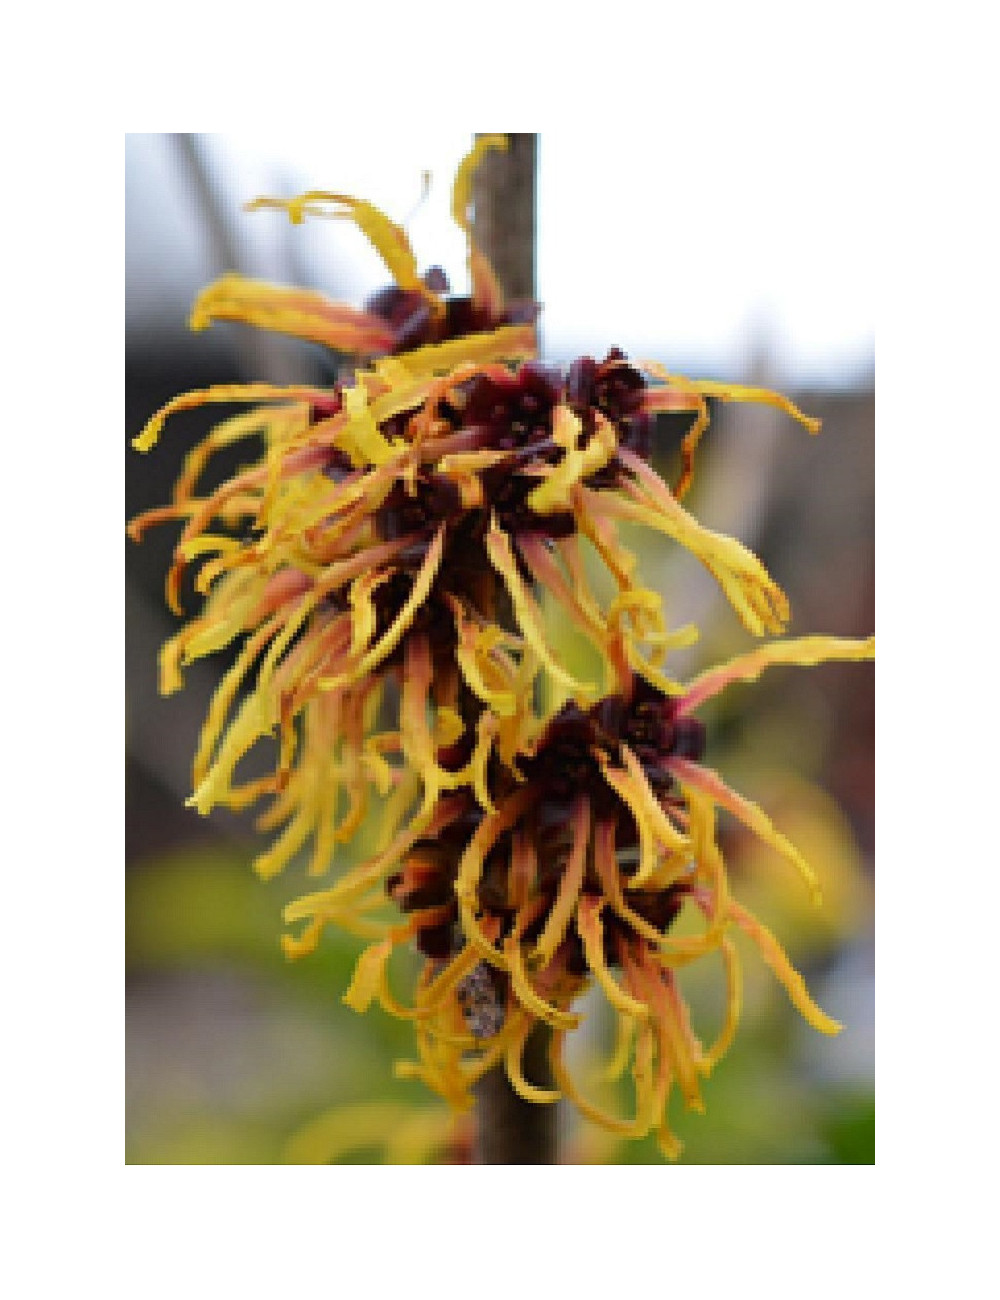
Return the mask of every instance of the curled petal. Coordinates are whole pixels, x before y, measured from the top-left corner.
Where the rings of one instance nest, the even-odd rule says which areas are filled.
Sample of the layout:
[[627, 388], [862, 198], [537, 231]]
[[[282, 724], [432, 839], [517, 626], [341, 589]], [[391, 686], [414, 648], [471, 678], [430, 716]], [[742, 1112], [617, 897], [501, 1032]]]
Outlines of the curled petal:
[[[642, 766], [629, 746], [623, 743], [620, 747], [622, 758], [639, 792], [651, 827], [658, 843], [669, 853], [687, 856], [691, 850], [688, 839], [674, 824], [666, 814], [650, 786]], [[630, 884], [635, 889], [640, 884], [637, 875]]]
[[708, 888], [698, 887], [691, 892], [710, 923], [703, 934], [678, 937], [666, 935], [661, 942], [658, 958], [671, 967], [679, 966], [713, 951], [722, 943], [727, 922], [726, 909], [729, 897], [726, 867], [715, 840], [715, 805], [707, 795], [690, 788], [688, 794], [690, 834], [696, 879], [707, 881]]
[[473, 147], [464, 157], [458, 167], [453, 184], [451, 206], [453, 218], [466, 235], [471, 235], [472, 228], [469, 210], [471, 203], [472, 185], [473, 177], [483, 157], [487, 152], [494, 151], [506, 152], [510, 144], [504, 134], [483, 134], [476, 141]]
[[701, 560], [718, 581], [747, 628], [758, 636], [763, 631], [781, 632], [789, 616], [788, 599], [754, 554], [734, 539], [704, 528], [678, 503], [661, 480], [642, 459], [623, 447], [618, 456], [636, 477], [625, 485], [632, 502], [613, 497], [605, 504], [608, 512], [654, 528], [672, 537]]
[[347, 418], [338, 431], [338, 443], [359, 467], [384, 465], [394, 460], [398, 453], [398, 448], [388, 441], [380, 431], [375, 417], [368, 403], [368, 394], [363, 377], [359, 377], [353, 386], [345, 385], [343, 389], [343, 403]]
[[652, 877], [658, 866], [660, 845], [670, 855], [681, 855], [682, 863], [687, 857], [689, 846], [685, 837], [669, 820], [653, 794], [641, 766], [628, 746], [623, 744], [620, 749], [628, 771], [624, 772], [611, 768], [603, 751], [596, 751], [604, 778], [628, 806], [636, 822], [640, 840], [640, 865], [630, 883], [630, 888], [639, 888]]
[[642, 1021], [648, 1018], [649, 1010], [645, 1003], [632, 997], [622, 989], [612, 975], [605, 960], [603, 930], [599, 915], [605, 903], [602, 898], [586, 897], [581, 899], [577, 911], [577, 929], [583, 943], [588, 965], [611, 1005], [623, 1016]]
[[600, 820], [596, 823], [594, 838], [594, 867], [605, 897], [615, 913], [640, 935], [654, 945], [659, 945], [663, 940], [663, 935], [641, 916], [629, 907], [624, 897], [615, 854], [615, 825], [613, 821]]
[[422, 634], [410, 642], [407, 647], [401, 711], [401, 745], [408, 762], [419, 773], [424, 786], [424, 809], [428, 814], [435, 805], [442, 790], [455, 790], [471, 784], [481, 805], [488, 812], [495, 811], [487, 787], [487, 771], [497, 725], [494, 716], [485, 710], [476, 723], [477, 740], [469, 761], [457, 771], [446, 771], [437, 762], [437, 749], [452, 742], [465, 732], [465, 725], [457, 714], [449, 708], [438, 709], [434, 735], [428, 726], [427, 715], [433, 672], [429, 642]]
[[538, 866], [536, 849], [532, 836], [518, 828], [512, 835], [511, 859], [508, 880], [509, 900], [512, 906], [520, 908], [527, 902], [535, 886]]
[[[256, 631], [245, 644], [234, 665], [225, 673], [214, 694], [199, 736], [199, 742], [193, 765], [193, 784], [197, 787], [207, 774], [231, 707], [253, 662], [280, 626], [279, 619], [273, 619]], [[174, 660], [178, 644], [183, 645], [184, 636], [184, 631], [164, 646], [161, 655], [161, 672], [172, 676], [161, 682], [161, 693], [167, 693], [168, 686], [178, 690], [182, 684], [179, 673], [172, 679], [176, 667]], [[227, 800], [228, 806], [235, 806]]]
[[537, 351], [537, 335], [532, 325], [508, 325], [489, 331], [460, 337], [435, 344], [427, 344], [401, 355], [396, 358], [413, 377], [448, 373], [464, 362], [482, 365], [502, 361], [519, 361], [533, 358]]
[[[230, 417], [219, 424], [187, 453], [178, 479], [174, 489], [174, 501], [181, 504], [189, 499], [206, 463], [215, 452], [245, 438], [265, 435], [274, 417], [274, 411], [266, 406]], [[303, 408], [299, 413], [301, 425], [305, 425], [307, 408]]]
[[[323, 191], [311, 191], [289, 200], [261, 197], [245, 205], [246, 210], [276, 209], [286, 211], [293, 224], [300, 224], [306, 215], [321, 216], [353, 220], [380, 256], [400, 288], [421, 293], [436, 308], [440, 307], [440, 298], [424, 285], [418, 273], [416, 261], [405, 231], [372, 203], [339, 193]], [[335, 209], [330, 213], [326, 209], [331, 206]]]
[[360, 955], [350, 986], [342, 999], [344, 1003], [360, 1013], [365, 1012], [375, 998], [387, 1013], [398, 1019], [421, 1020], [430, 1016], [430, 1009], [421, 1005], [411, 1009], [400, 1005], [391, 993], [388, 982], [388, 964], [395, 946], [409, 938], [424, 925], [438, 924], [450, 914], [450, 909], [446, 906], [428, 909], [412, 914], [406, 923], [393, 929], [388, 938], [370, 946]]
[[754, 942], [765, 961], [786, 990], [794, 1006], [809, 1024], [823, 1034], [833, 1036], [840, 1032], [843, 1026], [825, 1013], [811, 998], [801, 976], [794, 968], [781, 946], [767, 927], [731, 898], [727, 909], [731, 918]]
[[[513, 826], [527, 807], [538, 796], [531, 790], [523, 786], [507, 799], [498, 810], [485, 816], [475, 831], [460, 860], [455, 885], [455, 894], [463, 908], [463, 917], [473, 918], [477, 900], [477, 892], [486, 856], [502, 834]], [[477, 935], [466, 932], [471, 941], [475, 941]], [[474, 926], [475, 932], [479, 934], [479, 926]], [[493, 957], [500, 955], [493, 951]]]
[[329, 399], [329, 391], [313, 386], [281, 386], [265, 383], [221, 384], [183, 394], [167, 403], [156, 412], [132, 442], [133, 449], [147, 453], [156, 443], [165, 422], [172, 414], [196, 408], [207, 403], [252, 403], [272, 401], [321, 403]]
[[834, 660], [855, 661], [873, 659], [875, 651], [875, 636], [862, 640], [819, 636], [809, 636], [770, 643], [702, 673], [689, 684], [678, 704], [678, 714], [687, 714], [734, 682], [755, 681], [766, 668], [776, 665], [812, 666]]
[[466, 617], [460, 603], [455, 599], [451, 603], [457, 635], [456, 657], [463, 677], [470, 690], [500, 717], [510, 717], [515, 713], [517, 702], [510, 682], [506, 681], [496, 661], [490, 658], [490, 652], [497, 643], [499, 632], [495, 627], [479, 628], [473, 620]]
[[609, 506], [618, 506], [623, 504], [606, 492], [592, 492], [580, 484], [573, 489], [574, 512], [579, 528], [592, 544], [622, 590], [636, 589], [632, 578], [637, 564], [636, 557], [619, 542]]
[[349, 601], [351, 613], [351, 638], [350, 651], [352, 655], [363, 654], [369, 646], [375, 633], [377, 622], [377, 613], [374, 602], [374, 594], [392, 575], [392, 569], [380, 570], [369, 568], [355, 579], [350, 586]]
[[[554, 1077], [562, 1092], [588, 1118], [606, 1130], [626, 1138], [642, 1138], [650, 1131], [649, 1105], [647, 1099], [649, 1089], [647, 1085], [641, 1098], [637, 1097], [637, 1109], [635, 1117], [630, 1120], [620, 1118], [602, 1110], [583, 1096], [569, 1072], [563, 1057], [564, 1031], [557, 1030], [553, 1034], [550, 1057]], [[636, 1051], [637, 1059], [641, 1054], [647, 1059], [651, 1051], [652, 1037], [647, 1029], [641, 1036]], [[646, 1078], [648, 1067], [644, 1070], [642, 1062], [636, 1066], [638, 1077]]]
[[553, 413], [553, 440], [565, 449], [562, 459], [529, 495], [528, 504], [536, 513], [546, 514], [571, 508], [571, 491], [575, 485], [604, 467], [615, 453], [617, 441], [614, 425], [595, 412], [596, 424], [595, 432], [582, 449], [578, 446], [583, 424], [568, 406], [557, 406]]
[[541, 1087], [526, 1080], [523, 1071], [523, 1055], [527, 1039], [534, 1026], [534, 1021], [529, 1017], [524, 1017], [523, 1026], [507, 1047], [505, 1058], [506, 1071], [512, 1087], [516, 1093], [526, 1101], [537, 1104], [551, 1104], [561, 1099], [561, 1093], [555, 1090]]
[[708, 795], [721, 807], [727, 810], [793, 865], [811, 891], [815, 903], [819, 905], [822, 901], [818, 878], [815, 873], [792, 843], [777, 830], [762, 809], [730, 788], [716, 772], [685, 759], [670, 757], [667, 766], [682, 782]]
[[575, 802], [570, 820], [571, 846], [569, 857], [561, 876], [557, 893], [542, 932], [537, 941], [534, 957], [542, 967], [548, 965], [564, 938], [582, 888], [589, 844], [590, 826], [590, 803], [584, 796]]
[[236, 764], [260, 738], [271, 733], [278, 721], [277, 702], [258, 692], [246, 698], [227, 731], [215, 761], [185, 803], [205, 816], [217, 804], [226, 802]]
[[270, 880], [282, 871], [301, 848], [313, 830], [322, 811], [316, 799], [306, 796], [278, 839], [269, 849], [255, 858], [253, 864], [254, 871], [263, 880]]
[[517, 546], [533, 576], [541, 588], [554, 597], [573, 617], [577, 623], [597, 645], [603, 647], [608, 642], [608, 631], [607, 626], [598, 609], [581, 588], [578, 579], [572, 587], [562, 572], [541, 535], [530, 533], [518, 534]]
[[772, 406], [790, 415], [805, 427], [810, 434], [818, 434], [822, 421], [803, 414], [795, 404], [780, 394], [763, 388], [705, 380], [692, 380], [668, 373], [658, 362], [644, 361], [638, 366], [668, 386], [648, 388], [644, 396], [644, 409], [651, 412], [693, 409], [688, 403], [694, 402], [699, 416], [682, 442], [682, 473], [673, 495], [679, 500], [685, 495], [693, 479], [695, 450], [709, 422], [709, 413], [705, 398], [710, 397], [726, 402], [741, 401]]
[[695, 392], [667, 387], [647, 387], [643, 393], [642, 408], [647, 414], [680, 412], [696, 414], [697, 418], [682, 440], [681, 449], [682, 466], [680, 476], [673, 490], [674, 497], [679, 501], [685, 496], [693, 481], [695, 453], [701, 437], [708, 426], [710, 417], [707, 402]]
[[462, 1074], [466, 1086], [470, 1086], [481, 1078], [490, 1069], [504, 1058], [511, 1043], [516, 1040], [522, 1030], [522, 1017], [516, 1014], [509, 1016], [502, 1029], [494, 1037], [482, 1045], [484, 1049], [476, 1059], [463, 1063]]
[[231, 273], [223, 276], [200, 293], [192, 309], [189, 325], [193, 331], [203, 330], [217, 320], [237, 321], [319, 343], [335, 350], [358, 354], [386, 352], [394, 345], [394, 332], [381, 318], [332, 301], [316, 291], [283, 287]]
[[481, 959], [478, 951], [470, 945], [466, 945], [427, 986], [418, 996], [418, 1004], [434, 1011], [441, 1007], [454, 989], [479, 964]]
[[287, 904], [283, 912], [283, 920], [289, 924], [332, 910], [336, 911], [382, 881], [403, 856], [422, 837], [436, 835], [456, 818], [464, 805], [464, 801], [441, 799], [431, 818], [417, 818], [404, 830], [399, 833], [383, 851], [345, 874], [331, 888], [306, 895]]
[[520, 1003], [536, 1017], [548, 1024], [564, 1028], [573, 1028], [579, 1024], [579, 1016], [568, 1013], [546, 1002], [532, 985], [523, 963], [519, 934], [511, 935], [503, 946], [511, 979], [512, 988]]
[[476, 950], [480, 958], [499, 970], [509, 971], [510, 963], [507, 954], [498, 950], [496, 946], [496, 936], [499, 932], [499, 925], [494, 918], [488, 916], [481, 918], [477, 916], [477, 904], [467, 898], [459, 898], [459, 916], [463, 932], [470, 946]]
[[727, 991], [725, 1020], [719, 1035], [704, 1055], [704, 1070], [707, 1074], [715, 1067], [728, 1050], [735, 1036], [742, 1006], [742, 971], [738, 954], [730, 938], [723, 938], [720, 948], [725, 966]]
[[413, 621], [416, 613], [429, 594], [440, 566], [444, 545], [445, 525], [441, 524], [438, 529], [415, 579], [409, 596], [393, 623], [382, 637], [364, 656], [350, 672], [320, 681], [322, 689], [329, 690], [337, 689], [363, 677], [392, 653]]
[[641, 885], [648, 881], [657, 868], [658, 860], [656, 836], [652, 828], [647, 801], [642, 790], [629, 773], [612, 768], [602, 751], [597, 750], [596, 755], [600, 763], [604, 779], [628, 807], [635, 821], [639, 836], [640, 854], [639, 866], [631, 883]]
[[358, 961], [349, 987], [341, 999], [345, 1004], [360, 1013], [365, 1012], [378, 994], [384, 971], [392, 952], [393, 943], [390, 938], [368, 947], [361, 955]]
[[662, 971], [643, 961], [626, 956], [625, 970], [630, 988], [645, 999], [653, 1011], [662, 1049], [670, 1061], [688, 1108], [703, 1112], [705, 1106], [700, 1095], [695, 1048], [686, 1015], [677, 996], [672, 973]]
[[455, 221], [465, 233], [468, 239], [470, 276], [473, 302], [495, 319], [503, 312], [504, 302], [502, 290], [493, 269], [474, 241], [469, 213], [473, 177], [484, 155], [491, 150], [508, 151], [507, 137], [500, 134], [484, 134], [479, 137], [474, 146], [459, 165], [453, 186], [452, 197], [452, 214]]
[[508, 538], [493, 518], [486, 540], [488, 553], [492, 563], [503, 579], [511, 598], [519, 627], [531, 647], [553, 677], [562, 683], [573, 693], [588, 699], [592, 698], [595, 692], [593, 684], [579, 682], [563, 669], [555, 660], [545, 640], [540, 624], [540, 616], [534, 601], [522, 580], [511, 551]]
[[639, 367], [668, 384], [680, 388], [682, 392], [693, 393], [707, 397], [712, 397], [725, 402], [735, 401], [769, 405], [790, 415], [814, 435], [820, 431], [821, 420], [806, 415], [786, 397], [773, 391], [757, 387], [709, 380], [692, 380], [676, 375], [669, 374], [661, 364], [651, 361], [640, 362]]
[[621, 1014], [616, 1017], [615, 1044], [610, 1060], [600, 1073], [600, 1079], [605, 1082], [613, 1083], [622, 1077], [629, 1063], [635, 1032], [635, 1019], [629, 1014]]

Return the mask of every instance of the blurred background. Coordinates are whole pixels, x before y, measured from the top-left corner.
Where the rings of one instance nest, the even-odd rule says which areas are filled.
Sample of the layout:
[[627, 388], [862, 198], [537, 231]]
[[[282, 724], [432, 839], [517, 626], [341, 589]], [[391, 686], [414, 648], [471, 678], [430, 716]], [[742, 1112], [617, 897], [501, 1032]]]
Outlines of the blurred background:
[[[812, 194], [810, 209], [730, 167], [724, 187], [657, 164], [650, 142], [636, 135], [595, 156], [594, 141], [567, 133], [541, 136], [537, 191], [537, 268], [543, 357], [557, 363], [617, 346], [687, 375], [777, 386], [824, 424], [818, 439], [767, 407], [716, 406], [688, 505], [707, 526], [733, 533], [758, 553], [792, 600], [792, 632], [865, 636], [874, 630], [874, 313], [867, 217], [849, 194], [823, 191], [821, 159], [793, 159], [796, 184]], [[185, 691], [165, 701], [156, 694], [157, 651], [176, 626], [163, 601], [163, 582], [177, 530], [165, 525], [126, 549], [126, 1160], [131, 1163], [414, 1162], [467, 1160], [469, 1135], [421, 1085], [393, 1081], [391, 1060], [408, 1053], [410, 1029], [375, 1010], [361, 1018], [340, 1004], [361, 942], [329, 933], [315, 957], [289, 965], [279, 952], [280, 908], [301, 890], [294, 871], [265, 886], [248, 869], [256, 842], [251, 820], [221, 813], [204, 820], [186, 807], [191, 759], [216, 676], [210, 663], [187, 670]], [[711, 764], [765, 808], [821, 874], [826, 906], [817, 912], [781, 861], [722, 819], [736, 893], [778, 934], [821, 1005], [847, 1026], [836, 1040], [809, 1031], [758, 958], [747, 952], [746, 1010], [735, 1045], [705, 1089], [707, 1115], [673, 1113], [688, 1163], [870, 1163], [874, 1161], [874, 672], [870, 665], [832, 665], [813, 670], [775, 669], [753, 687], [733, 687], [706, 717]], [[332, 370], [319, 349], [232, 325], [190, 335], [186, 316], [199, 287], [225, 270], [314, 287], [356, 305], [386, 280], [379, 260], [351, 224], [316, 221], [295, 228], [278, 212], [243, 213], [246, 200], [322, 187], [370, 199], [407, 227], [421, 267], [443, 265], [455, 292], [465, 291], [464, 241], [448, 216], [451, 179], [473, 136], [365, 138], [350, 143], [308, 133], [283, 141], [261, 136], [126, 135], [125, 153], [126, 305], [126, 438], [172, 395], [211, 383], [256, 379], [329, 382]], [[748, 640], [703, 569], [665, 539], [630, 535], [649, 583], [663, 592], [670, 622], [698, 621], [702, 640], [673, 665], [678, 676], [748, 647]], [[220, 408], [175, 418], [151, 455], [126, 451], [126, 517], [167, 500], [187, 449], [221, 416]], [[622, 1145], [567, 1115], [566, 1158], [581, 1163], [660, 1162], [651, 1142]], [[708, 1038], [720, 1013], [720, 969], [691, 970], [685, 991]], [[577, 1051], [582, 1075], [608, 1051], [608, 1028], [597, 1015]], [[679, 430], [663, 422], [656, 465], [671, 476]]]

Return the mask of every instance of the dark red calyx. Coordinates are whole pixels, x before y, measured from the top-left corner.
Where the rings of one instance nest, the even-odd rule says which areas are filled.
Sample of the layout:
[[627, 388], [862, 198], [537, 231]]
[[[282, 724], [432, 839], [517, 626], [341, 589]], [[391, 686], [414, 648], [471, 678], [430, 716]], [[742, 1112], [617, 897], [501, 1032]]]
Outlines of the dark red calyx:
[[[533, 323], [540, 311], [540, 304], [532, 300], [516, 300], [506, 305], [501, 312], [493, 312], [476, 303], [469, 296], [455, 296], [444, 298], [444, 311], [436, 311], [425, 295], [416, 290], [404, 290], [392, 284], [379, 290], [368, 298], [365, 304], [366, 310], [387, 322], [395, 334], [391, 353], [397, 354], [426, 344], [437, 343], [498, 328], [505, 325]], [[424, 275], [423, 282], [434, 294], [445, 295], [450, 290], [447, 277], [441, 267], [432, 267]]]
[[500, 449], [513, 449], [550, 434], [553, 408], [561, 398], [562, 381], [558, 371], [537, 362], [527, 362], [514, 374], [499, 376], [480, 375], [471, 384], [462, 422], [468, 426], [484, 426], [489, 430], [488, 446]]
[[450, 478], [431, 471], [424, 471], [416, 478], [415, 491], [409, 492], [407, 484], [396, 482], [375, 514], [375, 528], [382, 540], [390, 541], [416, 534], [429, 538], [441, 524], [458, 520], [464, 513], [460, 490]]

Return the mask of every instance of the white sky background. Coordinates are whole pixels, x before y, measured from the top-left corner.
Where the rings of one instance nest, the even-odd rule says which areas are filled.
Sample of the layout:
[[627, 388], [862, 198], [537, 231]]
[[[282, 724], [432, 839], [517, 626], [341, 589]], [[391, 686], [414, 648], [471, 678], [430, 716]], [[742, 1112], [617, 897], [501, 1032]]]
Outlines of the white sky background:
[[[744, 138], [734, 116], [727, 151], [670, 153], [658, 132], [542, 132], [538, 183], [537, 260], [543, 351], [553, 361], [618, 345], [634, 356], [651, 356], [685, 371], [739, 380], [763, 362], [769, 378], [794, 386], [847, 387], [874, 381], [874, 244], [869, 176], [851, 154], [851, 137], [800, 138], [769, 153], [765, 137]], [[308, 282], [355, 303], [386, 281], [386, 272], [359, 232], [347, 223], [314, 220], [294, 229], [279, 212], [243, 213], [240, 204], [262, 192], [286, 196], [305, 188], [333, 189], [369, 199], [406, 225], [420, 265], [442, 264], [457, 292], [466, 288], [464, 240], [449, 216], [450, 185], [457, 164], [472, 142], [470, 132], [348, 136], [326, 131], [257, 131], [252, 135], [210, 135], [200, 141], [218, 181], [221, 203], [247, 263], [242, 270], [282, 281], [297, 270]], [[182, 319], [199, 284], [215, 273], [168, 137], [131, 135], [126, 142], [126, 279], [129, 328], [166, 312]], [[432, 191], [421, 205], [421, 172], [432, 172]]]

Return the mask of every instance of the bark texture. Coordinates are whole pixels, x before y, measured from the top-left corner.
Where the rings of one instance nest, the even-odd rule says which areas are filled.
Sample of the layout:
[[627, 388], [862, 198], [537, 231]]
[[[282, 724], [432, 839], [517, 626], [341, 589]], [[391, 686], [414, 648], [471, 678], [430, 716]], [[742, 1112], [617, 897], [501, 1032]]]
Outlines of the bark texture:
[[[473, 184], [475, 238], [490, 261], [507, 299], [536, 298], [535, 218], [538, 135], [508, 133], [508, 152], [491, 151], [483, 158]], [[558, 1163], [559, 1107], [526, 1102], [513, 1091], [502, 1064], [486, 1074], [477, 1087], [477, 1162], [511, 1164]], [[553, 1086], [548, 1057], [550, 1030], [540, 1024], [528, 1039], [523, 1060], [525, 1077], [537, 1086]]]

